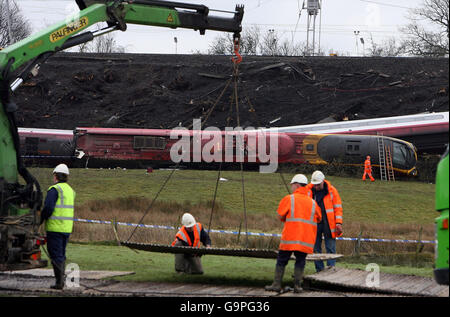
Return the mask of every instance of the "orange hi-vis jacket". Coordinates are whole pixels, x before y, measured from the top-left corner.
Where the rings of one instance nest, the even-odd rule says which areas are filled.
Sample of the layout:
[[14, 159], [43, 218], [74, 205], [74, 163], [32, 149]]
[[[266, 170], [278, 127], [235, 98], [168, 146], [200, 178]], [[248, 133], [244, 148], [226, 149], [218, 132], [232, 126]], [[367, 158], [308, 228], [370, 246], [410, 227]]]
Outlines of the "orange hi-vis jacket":
[[[326, 211], [327, 218], [331, 233], [333, 238], [337, 238], [336, 229], [336, 224], [341, 224], [342, 226], [343, 220], [343, 213], [342, 202], [339, 194], [337, 190], [331, 183], [326, 180], [324, 180], [328, 187], [328, 193], [323, 199], [324, 204]], [[314, 185], [308, 183], [308, 189], [312, 189]]]
[[289, 251], [299, 251], [310, 254], [314, 252], [313, 251], [317, 233], [317, 223], [321, 221], [321, 212], [320, 208], [314, 200], [310, 196], [310, 191], [305, 187], [299, 187], [293, 194], [285, 196], [280, 202], [277, 212], [285, 223], [282, 233], [279, 249]]
[[193, 229], [194, 235], [194, 241], [191, 241], [191, 240], [185, 226], [182, 226], [180, 230], [178, 231], [172, 244], [172, 246], [174, 246], [177, 240], [177, 238], [187, 243], [188, 243], [189, 246], [194, 247], [200, 247], [200, 239], [202, 227], [201, 223], [196, 223], [194, 226], [194, 231]]
[[364, 171], [367, 173], [371, 173], [372, 169], [371, 165], [371, 161], [368, 159], [366, 159], [365, 162], [365, 166], [364, 170], [365, 169]]

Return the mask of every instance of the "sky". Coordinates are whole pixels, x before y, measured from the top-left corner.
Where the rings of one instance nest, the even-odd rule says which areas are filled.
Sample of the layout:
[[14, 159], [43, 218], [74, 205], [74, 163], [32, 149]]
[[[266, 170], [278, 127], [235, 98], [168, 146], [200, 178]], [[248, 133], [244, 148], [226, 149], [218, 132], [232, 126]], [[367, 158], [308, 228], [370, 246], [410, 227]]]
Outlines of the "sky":
[[[363, 55], [371, 44], [371, 39], [379, 44], [391, 37], [400, 37], [399, 27], [408, 24], [407, 16], [410, 9], [419, 7], [423, 0], [323, 0], [321, 13], [316, 17], [316, 43], [318, 43], [320, 25], [320, 41], [322, 50], [328, 54], [331, 50], [345, 55], [358, 56]], [[307, 18], [307, 11], [301, 10], [304, 0], [178, 0], [179, 2], [203, 4], [212, 9], [233, 11], [236, 4], [244, 4], [245, 8], [243, 23], [243, 28], [248, 28], [255, 25], [264, 33], [270, 29], [275, 30], [280, 37], [296, 42], [306, 42]], [[222, 33], [208, 30], [204, 36], [192, 30], [182, 29], [175, 30], [167, 28], [129, 25], [126, 32], [117, 31], [113, 33], [118, 44], [124, 47], [127, 53], [191, 54], [195, 52], [206, 53], [214, 38]], [[22, 11], [23, 16], [30, 22], [33, 28], [33, 33], [62, 20], [78, 9], [74, 0], [16, 0]], [[363, 37], [365, 45], [358, 41], [354, 31], [359, 31], [358, 39]], [[222, 13], [211, 12], [210, 14], [223, 15]], [[173, 41], [176, 36], [177, 44]]]

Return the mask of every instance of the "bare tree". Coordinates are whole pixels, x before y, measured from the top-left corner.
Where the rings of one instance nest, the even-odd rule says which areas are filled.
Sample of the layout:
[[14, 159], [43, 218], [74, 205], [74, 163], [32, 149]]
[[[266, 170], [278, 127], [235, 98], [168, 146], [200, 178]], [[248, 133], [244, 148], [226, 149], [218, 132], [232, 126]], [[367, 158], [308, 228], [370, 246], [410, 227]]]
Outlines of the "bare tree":
[[[407, 52], [413, 55], [424, 56], [449, 56], [449, 0], [423, 0], [422, 6], [411, 11], [409, 16], [410, 24], [400, 30], [408, 37], [403, 43], [403, 44]], [[427, 23], [427, 27], [423, 25]]]
[[248, 55], [256, 55], [258, 51], [258, 47], [260, 43], [260, 30], [258, 26], [252, 26], [252, 27], [244, 29], [244, 30], [241, 37], [241, 50], [243, 54]]
[[[293, 43], [287, 39], [283, 39], [276, 30], [273, 29], [267, 30], [262, 36], [260, 28], [256, 26], [252, 26], [243, 30], [240, 41], [240, 54], [245, 55], [293, 56], [302, 56], [306, 54], [306, 47], [305, 43]], [[208, 50], [208, 54], [221, 54], [229, 55], [233, 54], [233, 40], [231, 35], [221, 35], [216, 37], [210, 45]]]
[[368, 56], [377, 57], [392, 57], [399, 56], [405, 52], [405, 48], [403, 43], [399, 44], [397, 39], [393, 37], [387, 39], [382, 41], [381, 44], [376, 43], [373, 38], [372, 34], [370, 34], [371, 45], [368, 49]]
[[[308, 52], [307, 51], [306, 42], [293, 43], [287, 39], [284, 39], [281, 43], [278, 48], [278, 51], [276, 55], [287, 56], [306, 56]], [[324, 55], [323, 51], [315, 55]]]
[[8, 46], [25, 38], [31, 34], [31, 28], [28, 21], [24, 19], [17, 4], [14, 0], [9, 0], [9, 17], [8, 14], [8, 9], [5, 1], [1, 0], [0, 3], [0, 47], [4, 47]]
[[232, 36], [226, 35], [221, 35], [214, 38], [213, 42], [209, 45], [208, 54], [215, 55], [231, 55], [233, 52], [233, 41], [231, 37]]
[[108, 34], [96, 37], [93, 41], [82, 44], [78, 46], [79, 53], [125, 53], [125, 47], [118, 45], [115, 39], [113, 34]]
[[[256, 55], [258, 51], [259, 44], [260, 38], [260, 30], [257, 26], [253, 26], [250, 28], [245, 28], [241, 34], [240, 43], [240, 53], [243, 55]], [[233, 54], [234, 49], [233, 38], [231, 34], [225, 34], [223, 35], [217, 36], [209, 46], [208, 54], [227, 55]]]
[[260, 47], [261, 56], [262, 55], [272, 55], [270, 56], [280, 55], [280, 37], [278, 33], [274, 30], [273, 29], [269, 29], [264, 35], [261, 42]]

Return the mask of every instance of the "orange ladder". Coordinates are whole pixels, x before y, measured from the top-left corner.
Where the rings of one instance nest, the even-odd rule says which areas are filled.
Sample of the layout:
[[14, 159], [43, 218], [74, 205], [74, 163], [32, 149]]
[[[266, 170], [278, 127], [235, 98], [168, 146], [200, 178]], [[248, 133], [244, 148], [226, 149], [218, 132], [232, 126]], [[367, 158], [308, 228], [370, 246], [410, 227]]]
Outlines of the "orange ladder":
[[387, 179], [389, 181], [395, 181], [393, 165], [392, 158], [392, 154], [391, 147], [389, 146], [385, 146], [386, 161]]

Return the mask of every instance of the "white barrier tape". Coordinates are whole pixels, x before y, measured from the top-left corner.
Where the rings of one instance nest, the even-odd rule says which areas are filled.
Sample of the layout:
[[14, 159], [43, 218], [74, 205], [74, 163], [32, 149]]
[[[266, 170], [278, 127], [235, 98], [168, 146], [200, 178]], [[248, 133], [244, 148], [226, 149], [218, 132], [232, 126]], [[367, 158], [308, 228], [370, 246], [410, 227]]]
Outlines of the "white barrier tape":
[[[357, 238], [337, 237], [336, 240], [351, 241], [376, 242], [385, 242], [408, 243], [436, 244], [436, 241], [428, 240], [421, 240], [393, 239], [362, 238]], [[239, 234], [252, 236], [273, 237], [281, 237], [281, 234], [276, 234], [248, 232], [243, 232], [223, 230], [216, 230], [212, 229], [208, 232], [212, 233], [216, 233], [231, 234], [237, 235]], [[115, 224], [125, 226], [160, 229], [176, 230], [180, 229], [172, 226], [154, 225], [137, 224], [121, 222], [115, 222]], [[79, 219], [75, 218], [74, 221], [81, 222], [89, 223], [106, 224], [111, 224], [114, 222], [110, 221], [97, 220]]]

